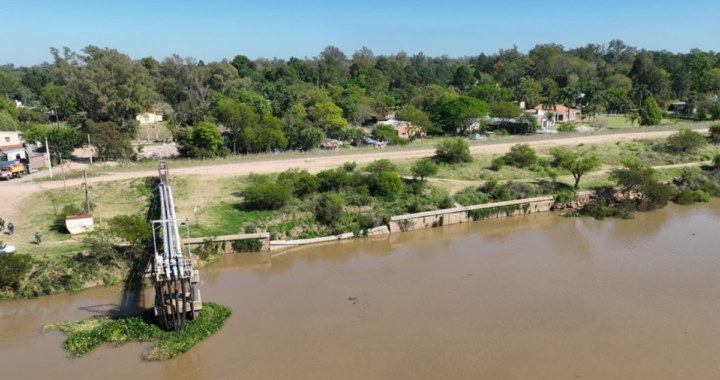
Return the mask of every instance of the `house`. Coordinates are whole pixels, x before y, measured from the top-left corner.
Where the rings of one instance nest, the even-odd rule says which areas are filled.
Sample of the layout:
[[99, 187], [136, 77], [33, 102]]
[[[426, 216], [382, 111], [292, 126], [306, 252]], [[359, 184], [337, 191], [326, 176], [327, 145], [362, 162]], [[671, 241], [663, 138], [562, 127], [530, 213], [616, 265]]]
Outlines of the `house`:
[[149, 112], [144, 112], [144, 113], [136, 115], [136, 119], [140, 124], [141, 125], [147, 125], [156, 124], [163, 121], [163, 117], [164, 116]]
[[3, 161], [25, 160], [27, 158], [27, 154], [23, 144], [23, 140], [21, 138], [20, 132], [16, 131], [4, 131], [0, 133], [0, 156]]
[[425, 132], [418, 128], [414, 128], [410, 122], [405, 121], [401, 121], [393, 119], [389, 119], [387, 120], [378, 122], [373, 129], [380, 125], [388, 125], [393, 127], [398, 137], [403, 139], [407, 139], [411, 138], [415, 134], [419, 134], [422, 138], [426, 136]]
[[[670, 104], [669, 109], [669, 110], [673, 112], [673, 116], [678, 116], [682, 114], [689, 113], [689, 108], [687, 103], [685, 102], [675, 102]], [[694, 108], [692, 114], [696, 111]]]
[[[548, 105], [541, 104], [532, 109], [526, 110], [526, 112], [534, 115], [538, 118], [538, 122], [543, 126], [541, 119], [544, 118], [548, 121], [548, 126], [553, 126], [556, 122], [561, 123], [579, 121], [581, 118], [581, 110], [567, 107], [561, 104]], [[552, 117], [548, 118], [547, 115], [552, 112]], [[544, 125], [543, 128], [547, 128]]]

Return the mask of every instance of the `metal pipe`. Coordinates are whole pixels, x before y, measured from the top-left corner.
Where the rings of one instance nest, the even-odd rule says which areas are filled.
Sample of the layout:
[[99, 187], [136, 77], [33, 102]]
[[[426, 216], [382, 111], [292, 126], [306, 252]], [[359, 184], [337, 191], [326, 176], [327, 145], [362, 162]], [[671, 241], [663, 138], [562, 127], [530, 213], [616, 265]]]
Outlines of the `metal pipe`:
[[[184, 265], [179, 230], [177, 224], [177, 222], [173, 222], [174, 234], [174, 240], [176, 252], [178, 258], [178, 262], [179, 270], [181, 278], [188, 277], [184, 271]], [[170, 213], [171, 219], [176, 220], [172, 190], [170, 186], [168, 186], [169, 211]]]
[[167, 223], [164, 219], [166, 218], [164, 185], [162, 182], [159, 186], [159, 190], [161, 211], [161, 215], [163, 234], [163, 267], [165, 274], [167, 280], [171, 278], [169, 254], [167, 240], [168, 234], [167, 227]]

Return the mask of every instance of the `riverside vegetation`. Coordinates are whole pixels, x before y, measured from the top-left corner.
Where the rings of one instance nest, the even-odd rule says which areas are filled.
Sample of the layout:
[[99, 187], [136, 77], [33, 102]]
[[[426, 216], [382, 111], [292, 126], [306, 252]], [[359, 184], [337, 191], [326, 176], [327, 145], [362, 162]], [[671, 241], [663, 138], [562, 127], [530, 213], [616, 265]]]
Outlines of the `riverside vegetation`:
[[[219, 179], [212, 183], [192, 177], [172, 178], [178, 210], [190, 214], [198, 197], [205, 200], [197, 221], [188, 225], [192, 237], [208, 237], [240, 233], [269, 232], [272, 239], [308, 238], [350, 232], [362, 237], [369, 228], [388, 224], [390, 216], [554, 194], [557, 205], [568, 205], [577, 198], [576, 188], [597, 191], [590, 202], [570, 215], [589, 215], [600, 218], [613, 216], [631, 217], [635, 211], [659, 208], [671, 201], [681, 204], [707, 201], [709, 197], [720, 195], [720, 152], [715, 144], [720, 140], [720, 125], [713, 125], [708, 136], [689, 130], [681, 130], [665, 140], [647, 140], [536, 151], [520, 143], [503, 156], [471, 156], [466, 141], [455, 139], [440, 142], [436, 157], [396, 163], [381, 159], [362, 167], [351, 163], [315, 174], [299, 170], [289, 170], [278, 174]], [[141, 286], [134, 274], [140, 271], [151, 234], [139, 212], [147, 209], [151, 185], [141, 180], [97, 184], [93, 190], [99, 203], [119, 197], [138, 201], [107, 203], [103, 228], [77, 242], [60, 232], [65, 213], [74, 213], [83, 193], [72, 191], [48, 192], [48, 196], [34, 200], [30, 217], [40, 225], [45, 220], [55, 220], [43, 244], [33, 249], [49, 249], [43, 254], [0, 256], [0, 285], [2, 296], [27, 298], [97, 285]], [[217, 259], [218, 245], [210, 241], [195, 252], [197, 257], [207, 264]], [[654, 169], [651, 165], [710, 161], [715, 163], [698, 167]], [[248, 241], [230, 247], [237, 252], [253, 252], [260, 249], [260, 241]], [[458, 173], [475, 181], [473, 186], [438, 179], [458, 177]], [[613, 168], [608, 175], [596, 172], [604, 165]]]
[[159, 328], [155, 321], [152, 310], [148, 310], [139, 316], [115, 318], [100, 316], [78, 321], [58, 323], [45, 326], [43, 330], [58, 330], [67, 334], [68, 338], [64, 344], [64, 348], [76, 357], [82, 357], [103, 343], [109, 343], [116, 346], [129, 342], [154, 342], [153, 347], [142, 357], [147, 361], [159, 361], [171, 359], [186, 352], [197, 343], [218, 331], [232, 313], [229, 308], [215, 303], [205, 302], [200, 312], [199, 319], [188, 321], [185, 329], [180, 331], [164, 331]]

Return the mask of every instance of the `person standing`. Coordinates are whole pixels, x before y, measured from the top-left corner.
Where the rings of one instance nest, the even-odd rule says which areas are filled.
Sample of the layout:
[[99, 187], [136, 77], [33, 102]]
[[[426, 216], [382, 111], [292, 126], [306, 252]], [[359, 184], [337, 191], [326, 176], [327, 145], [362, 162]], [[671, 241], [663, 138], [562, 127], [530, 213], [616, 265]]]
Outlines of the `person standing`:
[[39, 231], [35, 233], [35, 238], [37, 246], [38, 245], [40, 245], [41, 241], [41, 235]]
[[1, 233], [4, 229], [5, 225], [5, 221], [4, 219], [0, 217], [0, 231]]
[[7, 227], [8, 227], [9, 235], [11, 235], [12, 236], [14, 232], [14, 226], [12, 222], [10, 222]]

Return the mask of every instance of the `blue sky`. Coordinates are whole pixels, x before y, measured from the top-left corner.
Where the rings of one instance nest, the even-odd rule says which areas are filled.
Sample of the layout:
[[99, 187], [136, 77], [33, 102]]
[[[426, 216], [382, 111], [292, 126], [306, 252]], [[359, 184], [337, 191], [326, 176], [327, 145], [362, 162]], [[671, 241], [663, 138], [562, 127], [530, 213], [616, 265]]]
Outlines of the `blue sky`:
[[51, 60], [49, 48], [67, 46], [77, 51], [88, 45], [114, 48], [135, 58], [150, 56], [160, 59], [174, 53], [210, 62], [243, 54], [249, 57], [281, 58], [315, 56], [327, 45], [336, 45], [348, 55], [365, 45], [378, 54], [391, 54], [403, 50], [412, 55], [419, 52], [434, 56], [446, 54], [452, 57], [490, 53], [516, 45], [525, 52], [537, 44], [553, 42], [573, 47], [619, 39], [630, 45], [643, 48], [684, 52], [696, 47], [705, 50], [719, 50], [720, 32], [715, 21], [720, 11], [720, 0], [686, 0], [681, 2], [665, 0], [597, 0], [551, 1], [505, 0], [498, 1], [418, 0], [374, 0], [351, 2], [320, 0], [235, 0], [207, 0], [203, 1], [171, 0], [18, 0], [3, 4], [3, 35], [0, 39], [0, 64], [32, 65]]

